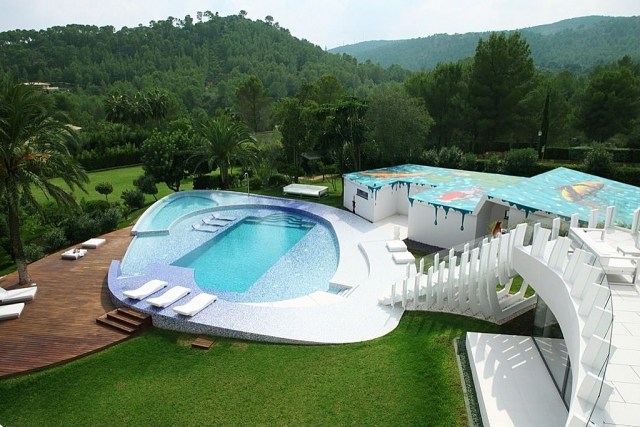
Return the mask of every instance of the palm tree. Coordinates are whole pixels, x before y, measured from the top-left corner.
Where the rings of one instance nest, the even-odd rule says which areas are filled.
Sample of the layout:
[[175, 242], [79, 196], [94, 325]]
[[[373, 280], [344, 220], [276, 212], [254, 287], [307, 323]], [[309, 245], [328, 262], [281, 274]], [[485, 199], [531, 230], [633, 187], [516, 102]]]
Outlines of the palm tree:
[[245, 166], [254, 164], [257, 160], [257, 147], [248, 127], [243, 123], [232, 120], [225, 115], [203, 121], [196, 127], [200, 138], [195, 148], [193, 157], [198, 161], [198, 166], [205, 161], [212, 170], [216, 164], [220, 169], [221, 187], [229, 188], [229, 171], [232, 163], [239, 163]]
[[71, 190], [76, 186], [81, 187], [89, 180], [84, 172], [72, 158], [67, 143], [74, 141], [74, 132], [66, 125], [53, 119], [49, 108], [51, 103], [48, 97], [27, 85], [4, 82], [0, 87], [0, 196], [4, 195], [8, 210], [8, 222], [10, 246], [13, 258], [17, 266], [19, 277], [19, 284], [25, 284], [30, 281], [20, 233], [21, 225], [19, 214], [20, 201], [38, 208], [32, 189], [39, 189], [61, 205], [76, 205], [73, 197], [62, 188], [50, 182], [50, 178], [61, 177]]

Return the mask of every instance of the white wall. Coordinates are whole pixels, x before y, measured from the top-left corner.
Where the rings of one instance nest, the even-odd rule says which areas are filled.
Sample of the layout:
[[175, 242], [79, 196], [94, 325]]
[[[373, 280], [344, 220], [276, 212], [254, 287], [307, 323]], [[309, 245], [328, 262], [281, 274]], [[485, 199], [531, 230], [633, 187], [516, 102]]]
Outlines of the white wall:
[[449, 248], [475, 239], [477, 222], [475, 216], [467, 213], [464, 217], [464, 229], [461, 231], [462, 219], [462, 213], [450, 209], [447, 215], [442, 207], [438, 207], [437, 212], [437, 225], [435, 224], [436, 216], [436, 208], [430, 204], [414, 201], [413, 205], [410, 209], [408, 217], [408, 238], [415, 241], [443, 248]]

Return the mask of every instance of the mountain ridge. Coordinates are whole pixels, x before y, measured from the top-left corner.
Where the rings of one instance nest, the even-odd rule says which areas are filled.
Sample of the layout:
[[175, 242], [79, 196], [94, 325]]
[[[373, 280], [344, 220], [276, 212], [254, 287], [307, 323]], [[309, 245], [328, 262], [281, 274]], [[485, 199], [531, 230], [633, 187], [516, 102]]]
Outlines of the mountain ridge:
[[614, 61], [627, 54], [634, 58], [640, 58], [640, 16], [620, 17], [593, 15], [562, 20], [557, 22], [519, 29], [509, 30], [446, 34], [434, 34], [426, 37], [398, 40], [378, 40], [362, 42], [330, 49], [330, 53], [347, 54], [362, 62], [370, 61], [386, 67], [396, 64], [413, 71], [433, 69], [438, 63], [454, 62], [473, 56], [479, 38], [485, 39], [493, 32], [520, 32], [530, 45], [534, 63], [540, 68], [555, 71], [566, 69], [579, 73], [587, 71], [597, 65]]

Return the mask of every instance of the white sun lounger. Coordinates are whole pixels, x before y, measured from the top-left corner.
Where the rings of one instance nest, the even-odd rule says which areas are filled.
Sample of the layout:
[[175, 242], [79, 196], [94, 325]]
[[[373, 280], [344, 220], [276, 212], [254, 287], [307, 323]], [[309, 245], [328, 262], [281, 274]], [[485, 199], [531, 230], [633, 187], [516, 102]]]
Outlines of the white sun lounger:
[[396, 264], [406, 264], [411, 262], [415, 262], [415, 257], [410, 252], [406, 251], [407, 252], [394, 252], [393, 255], [393, 259]]
[[0, 320], [6, 320], [10, 319], [19, 318], [24, 308], [25, 303], [17, 303], [8, 305], [0, 306]]
[[213, 213], [211, 216], [212, 219], [223, 221], [234, 221], [236, 218]]
[[212, 303], [217, 300], [217, 296], [209, 294], [204, 293], [200, 293], [184, 305], [174, 307], [173, 310], [178, 313], [187, 316], [193, 316], [198, 313]]
[[222, 227], [227, 226], [229, 222], [225, 220], [215, 219], [203, 218], [202, 220], [203, 224], [209, 225], [211, 226]]
[[71, 249], [62, 253], [61, 257], [62, 259], [71, 260], [76, 260], [85, 255], [86, 255], [87, 249]]
[[140, 287], [136, 289], [125, 291], [124, 290], [123, 295], [129, 298], [134, 299], [143, 299], [152, 294], [167, 286], [167, 282], [158, 279], [154, 279], [149, 281]]
[[176, 286], [171, 288], [167, 291], [161, 295], [157, 297], [147, 299], [148, 303], [154, 306], [163, 308], [168, 306], [190, 293], [190, 289], [185, 287], [180, 286]]
[[389, 251], [392, 252], [405, 252], [407, 249], [407, 247], [403, 240], [391, 240], [386, 242], [386, 246]]
[[12, 290], [6, 290], [0, 287], [0, 304], [9, 304], [30, 301], [34, 299], [37, 291], [37, 286], [32, 286], [32, 287], [16, 289]]
[[82, 248], [89, 249], [95, 249], [102, 245], [106, 243], [106, 239], [102, 238], [93, 238], [86, 241], [82, 243]]

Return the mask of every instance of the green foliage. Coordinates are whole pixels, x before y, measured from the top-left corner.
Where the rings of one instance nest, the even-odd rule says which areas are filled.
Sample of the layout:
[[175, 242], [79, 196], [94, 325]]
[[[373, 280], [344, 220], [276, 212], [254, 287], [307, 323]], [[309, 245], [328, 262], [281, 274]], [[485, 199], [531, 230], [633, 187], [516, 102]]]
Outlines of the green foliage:
[[253, 131], [257, 132], [265, 129], [267, 120], [267, 109], [270, 102], [267, 91], [258, 77], [252, 74], [237, 89], [235, 95], [235, 106], [243, 121], [248, 124]]
[[505, 154], [502, 164], [502, 173], [509, 175], [514, 175], [519, 176], [530, 177], [538, 173], [538, 155], [536, 150], [531, 148], [525, 149], [517, 149], [511, 150]]
[[217, 189], [219, 182], [219, 178], [209, 175], [200, 175], [193, 178], [193, 190], [206, 189]]
[[36, 261], [44, 257], [45, 255], [44, 249], [39, 244], [35, 243], [29, 243], [24, 246], [24, 256], [27, 263], [31, 263]]
[[613, 163], [613, 156], [604, 145], [599, 144], [588, 152], [582, 164], [582, 170], [587, 173], [607, 178], [611, 178], [614, 170]]
[[522, 103], [532, 90], [534, 82], [534, 68], [528, 43], [517, 32], [508, 36], [503, 33], [492, 33], [486, 41], [481, 38], [478, 43], [471, 72], [469, 84], [470, 97], [469, 101], [477, 118], [478, 134], [478, 143], [473, 151], [479, 153], [485, 152], [495, 140], [508, 139], [521, 123], [525, 114]]
[[144, 194], [148, 194], [153, 196], [155, 201], [157, 199], [158, 189], [156, 185], [155, 177], [151, 175], [147, 174], [143, 174], [137, 178], [133, 181], [134, 186], [140, 190]]
[[58, 227], [50, 228], [44, 232], [40, 239], [43, 243], [43, 251], [47, 253], [51, 253], [57, 250], [68, 246], [69, 242], [65, 233], [65, 229]]
[[113, 191], [113, 187], [111, 183], [106, 182], [102, 182], [97, 184], [96, 183], [95, 189], [97, 192], [105, 196], [105, 199], [108, 203], [108, 195], [112, 193]]
[[177, 130], [168, 133], [154, 132], [144, 143], [142, 149], [143, 153], [143, 167], [146, 175], [151, 175], [157, 180], [165, 183], [168, 187], [174, 191], [179, 191], [182, 180], [191, 174], [188, 161], [192, 157], [193, 145], [193, 136], [186, 132]]
[[286, 175], [282, 174], [274, 174], [270, 176], [269, 175], [267, 182], [269, 187], [281, 187], [290, 184], [290, 180], [289, 179]]
[[261, 190], [263, 185], [262, 179], [258, 176], [254, 176], [249, 179], [250, 189], [253, 190]]
[[129, 211], [133, 211], [142, 208], [144, 205], [144, 193], [138, 189], [129, 189], [123, 191], [121, 197], [125, 205], [129, 210]]
[[87, 201], [82, 201], [81, 205], [82, 209], [85, 213], [93, 214], [97, 212], [101, 212], [105, 211], [110, 208], [111, 208], [111, 204], [109, 202], [102, 200], [91, 200]]

